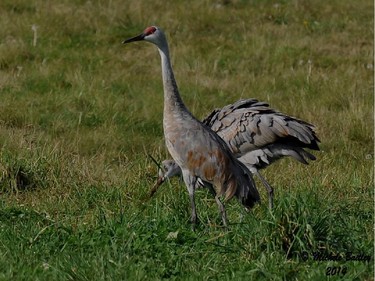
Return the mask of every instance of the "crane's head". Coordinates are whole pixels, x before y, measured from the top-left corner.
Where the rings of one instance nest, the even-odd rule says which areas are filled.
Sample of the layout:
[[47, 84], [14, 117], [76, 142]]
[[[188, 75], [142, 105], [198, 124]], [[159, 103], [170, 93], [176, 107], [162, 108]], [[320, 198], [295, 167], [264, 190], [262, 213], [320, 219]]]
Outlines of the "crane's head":
[[152, 43], [158, 46], [162, 46], [166, 41], [165, 36], [163, 32], [159, 27], [155, 26], [149, 26], [140, 34], [136, 36], [129, 39], [123, 41], [123, 44], [125, 44], [137, 41], [142, 41], [144, 40]]
[[157, 181], [154, 185], [151, 191], [150, 196], [152, 196], [156, 192], [160, 185], [162, 185], [165, 181], [166, 180], [175, 176], [183, 175], [181, 169], [178, 165], [174, 160], [165, 160], [161, 162], [161, 166], [158, 172], [159, 177]]
[[161, 165], [163, 169], [159, 169], [158, 173], [159, 175], [159, 177], [163, 177], [165, 181], [168, 178], [173, 178], [171, 177], [177, 176], [182, 174], [181, 168], [178, 165], [174, 160], [165, 160], [163, 161], [162, 161]]

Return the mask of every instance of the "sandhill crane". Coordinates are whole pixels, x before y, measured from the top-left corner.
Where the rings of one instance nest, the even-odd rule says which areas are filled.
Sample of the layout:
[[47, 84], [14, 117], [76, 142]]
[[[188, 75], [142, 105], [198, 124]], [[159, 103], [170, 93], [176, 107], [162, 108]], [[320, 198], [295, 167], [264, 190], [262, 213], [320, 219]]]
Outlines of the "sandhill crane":
[[225, 195], [225, 200], [229, 200], [234, 196], [247, 208], [253, 207], [256, 202], [261, 201], [250, 171], [239, 161], [233, 156], [229, 147], [220, 137], [207, 126], [203, 124], [193, 116], [184, 104], [180, 96], [170, 61], [168, 44], [164, 32], [159, 28], [155, 26], [149, 26], [141, 34], [127, 40], [123, 41], [124, 44], [136, 41], [145, 41], [153, 43], [157, 46], [161, 59], [162, 76], [164, 92], [164, 101], [163, 124], [164, 134], [167, 148], [173, 159], [179, 166], [189, 194], [192, 212], [191, 221], [194, 227], [197, 221], [197, 216], [194, 197], [195, 189], [201, 186], [199, 183], [203, 183], [215, 196], [215, 200], [219, 208], [224, 226], [227, 226], [227, 220], [224, 206], [220, 199], [221, 196]]
[[[304, 164], [308, 164], [307, 160], [316, 160], [315, 156], [303, 149], [306, 148], [319, 150], [318, 142], [320, 142], [315, 132], [313, 125], [294, 117], [289, 116], [270, 108], [268, 104], [254, 99], [249, 99], [245, 100], [240, 100], [234, 103], [213, 111], [201, 122], [208, 126], [220, 136], [228, 145], [235, 156], [243, 163], [247, 166], [252, 173], [258, 176], [266, 188], [269, 196], [269, 207], [273, 208], [273, 189], [269, 183], [264, 179], [259, 170], [264, 168], [283, 157], [289, 156]], [[162, 163], [162, 169], [159, 170], [159, 177], [151, 192], [151, 196], [155, 193], [158, 187], [167, 179], [172, 177], [181, 175], [181, 168], [172, 160], [164, 160]]]

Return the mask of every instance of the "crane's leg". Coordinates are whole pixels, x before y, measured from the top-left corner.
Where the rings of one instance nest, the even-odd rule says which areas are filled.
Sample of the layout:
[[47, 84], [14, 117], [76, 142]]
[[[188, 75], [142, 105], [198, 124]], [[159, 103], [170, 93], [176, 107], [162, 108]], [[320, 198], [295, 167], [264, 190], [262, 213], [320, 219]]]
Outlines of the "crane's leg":
[[221, 213], [223, 224], [226, 228], [228, 225], [228, 223], [225, 209], [224, 205], [220, 200], [219, 196], [217, 194], [215, 197], [216, 202], [218, 205], [219, 209]]
[[272, 187], [259, 172], [258, 170], [254, 171], [251, 171], [256, 174], [262, 182], [266, 189], [268, 194], [269, 200], [269, 208], [272, 209], [273, 207], [273, 203], [274, 191]]
[[194, 230], [197, 223], [197, 215], [195, 203], [195, 187], [197, 179], [188, 172], [190, 171], [184, 170], [181, 172], [183, 173], [183, 177], [185, 184], [186, 184], [189, 195], [191, 206], [192, 211], [191, 220], [193, 230]]
[[215, 200], [219, 208], [219, 212], [220, 211], [223, 223], [223, 224], [226, 228], [228, 225], [228, 223], [225, 209], [224, 205], [221, 201], [218, 195], [217, 195], [215, 190], [211, 184], [208, 184], [207, 186], [211, 193], [215, 198]]

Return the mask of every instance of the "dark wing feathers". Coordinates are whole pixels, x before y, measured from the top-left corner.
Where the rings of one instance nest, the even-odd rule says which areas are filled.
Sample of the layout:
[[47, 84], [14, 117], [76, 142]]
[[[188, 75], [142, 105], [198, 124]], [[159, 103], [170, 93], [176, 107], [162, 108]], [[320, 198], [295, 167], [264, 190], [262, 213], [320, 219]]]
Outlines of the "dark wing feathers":
[[[316, 134], [315, 127], [311, 124], [297, 118], [286, 115], [270, 108], [268, 104], [254, 99], [248, 99], [244, 100], [240, 100], [221, 109], [216, 109], [202, 121], [214, 131], [227, 143], [237, 157], [242, 157], [249, 154], [246, 158], [248, 163], [252, 162], [260, 167], [264, 167], [284, 156], [290, 156], [303, 163], [307, 163], [306, 159], [315, 160], [315, 157], [303, 148], [307, 148], [315, 150], [319, 150], [319, 139]], [[255, 158], [250, 161], [251, 157]]]

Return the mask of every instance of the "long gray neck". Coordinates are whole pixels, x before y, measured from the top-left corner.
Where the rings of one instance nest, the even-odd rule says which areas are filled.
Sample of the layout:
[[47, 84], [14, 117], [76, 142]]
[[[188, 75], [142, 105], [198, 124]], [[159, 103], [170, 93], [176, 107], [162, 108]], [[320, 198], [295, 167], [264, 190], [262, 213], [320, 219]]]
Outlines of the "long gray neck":
[[187, 111], [187, 110], [180, 96], [177, 85], [175, 80], [173, 71], [170, 60], [169, 53], [168, 45], [164, 44], [162, 47], [158, 48], [161, 58], [162, 76], [163, 80], [164, 94], [164, 117], [169, 114], [178, 113], [175, 111]]

